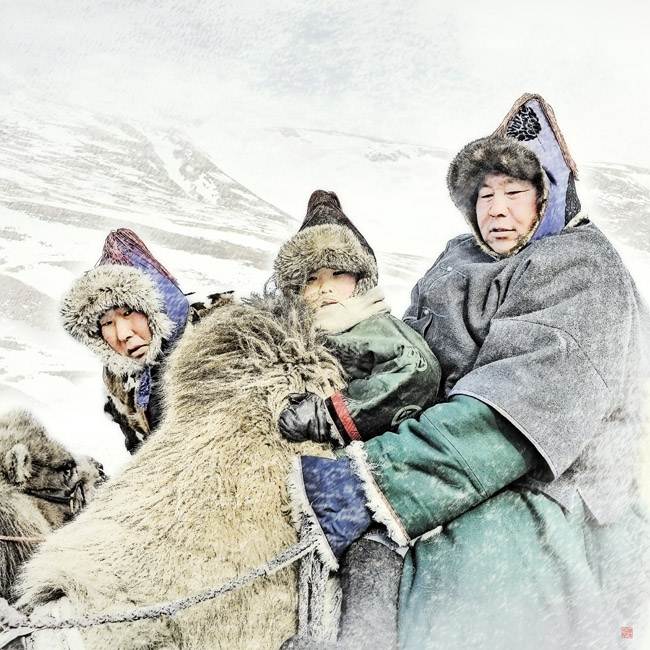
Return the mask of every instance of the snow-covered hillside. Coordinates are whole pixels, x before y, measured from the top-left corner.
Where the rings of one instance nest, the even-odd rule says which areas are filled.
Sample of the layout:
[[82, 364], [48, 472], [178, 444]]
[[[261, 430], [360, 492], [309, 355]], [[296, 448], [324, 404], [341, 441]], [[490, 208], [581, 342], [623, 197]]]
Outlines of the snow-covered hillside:
[[58, 320], [58, 303], [63, 292], [80, 273], [94, 265], [100, 254], [103, 241], [109, 230], [124, 226], [134, 229], [177, 276], [185, 291], [211, 292], [235, 288], [243, 294], [262, 287], [276, 249], [294, 227], [292, 219], [233, 180], [177, 132], [142, 128], [53, 104], [35, 106], [25, 103], [18, 106], [6, 103], [0, 117], [0, 403], [3, 410], [13, 404], [28, 406], [57, 434], [79, 450], [96, 455], [111, 469], [113, 457], [124, 458], [119, 432], [102, 416], [98, 361], [63, 333]]
[[[75, 450], [100, 458], [111, 473], [127, 459], [119, 429], [103, 416], [99, 361], [64, 333], [58, 319], [59, 298], [77, 276], [97, 262], [106, 233], [118, 227], [132, 227], [179, 280], [183, 290], [203, 292], [235, 289], [240, 296], [260, 289], [269, 276], [273, 257], [280, 243], [297, 230], [310, 193], [317, 188], [336, 190], [345, 210], [375, 248], [380, 266], [380, 279], [398, 316], [408, 303], [409, 290], [450, 238], [465, 228], [446, 193], [445, 174], [452, 152], [410, 144], [389, 142], [347, 134], [291, 128], [244, 131], [223, 126], [219, 133], [197, 128], [161, 128], [124, 121], [27, 96], [19, 100], [15, 94], [0, 109], [0, 410], [17, 405], [32, 408], [54, 434]], [[613, 238], [647, 294], [650, 265], [650, 170], [601, 163], [582, 166], [581, 199], [598, 224]]]
[[594, 220], [613, 241], [634, 276], [641, 291], [650, 303], [650, 169], [621, 164], [595, 163], [584, 165], [580, 190], [584, 189], [588, 211]]
[[[191, 131], [208, 151], [219, 152], [219, 161], [243, 184], [290, 214], [299, 216], [311, 188], [323, 186], [337, 191], [347, 212], [371, 241], [379, 256], [390, 251], [401, 255], [407, 252], [415, 256], [411, 263], [417, 265], [426, 260], [423, 269], [436, 257], [450, 237], [466, 230], [466, 226], [447, 194], [446, 173], [454, 151], [411, 144], [390, 142], [356, 135], [295, 128], [260, 129], [249, 133], [243, 146], [236, 146], [231, 132], [210, 132], [207, 128], [192, 127]], [[584, 210], [613, 241], [627, 262], [644, 294], [650, 298], [650, 169], [617, 163], [578, 161], [580, 177], [576, 187]], [[468, 133], [465, 139], [457, 143], [459, 149], [467, 142], [486, 133]]]

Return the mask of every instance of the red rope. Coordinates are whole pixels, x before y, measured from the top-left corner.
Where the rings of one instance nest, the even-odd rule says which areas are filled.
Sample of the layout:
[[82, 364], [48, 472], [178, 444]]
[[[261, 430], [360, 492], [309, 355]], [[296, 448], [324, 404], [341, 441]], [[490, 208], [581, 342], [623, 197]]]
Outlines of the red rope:
[[353, 440], [362, 440], [358, 430], [352, 417], [348, 410], [340, 391], [336, 391], [330, 398], [333, 406], [348, 436]]

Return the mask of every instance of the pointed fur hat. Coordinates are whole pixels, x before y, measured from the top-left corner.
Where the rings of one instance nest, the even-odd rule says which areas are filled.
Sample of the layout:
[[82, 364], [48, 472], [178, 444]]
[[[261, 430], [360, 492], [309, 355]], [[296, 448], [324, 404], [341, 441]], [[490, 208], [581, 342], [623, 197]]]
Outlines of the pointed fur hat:
[[[98, 265], [78, 279], [64, 297], [60, 310], [64, 327], [71, 335], [98, 354], [109, 371], [120, 376], [140, 374], [144, 367], [156, 364], [165, 344], [171, 343], [184, 329], [188, 318], [189, 304], [174, 278], [156, 259], [139, 237], [132, 230], [119, 229], [107, 235]], [[152, 339], [142, 364], [113, 350], [100, 334], [99, 319], [108, 309], [126, 307], [144, 313], [147, 317]]]
[[357, 284], [354, 295], [361, 295], [378, 284], [378, 270], [374, 252], [363, 236], [343, 212], [337, 194], [317, 189], [310, 197], [305, 218], [298, 232], [281, 247], [274, 263], [274, 276], [277, 287], [285, 293], [300, 293], [305, 286], [309, 273], [323, 267], [346, 271], [355, 274], [357, 278]]
[[[541, 96], [534, 94], [525, 94], [517, 100], [493, 135], [473, 141], [464, 147], [451, 163], [447, 178], [450, 195], [470, 226], [480, 246], [494, 257], [512, 256], [530, 242], [559, 232], [580, 212], [580, 203], [575, 190], [577, 170], [550, 106]], [[511, 250], [503, 256], [496, 253], [484, 243], [479, 231], [476, 218], [476, 201], [479, 189], [487, 175], [500, 173], [531, 182], [537, 191], [538, 215], [529, 233]]]

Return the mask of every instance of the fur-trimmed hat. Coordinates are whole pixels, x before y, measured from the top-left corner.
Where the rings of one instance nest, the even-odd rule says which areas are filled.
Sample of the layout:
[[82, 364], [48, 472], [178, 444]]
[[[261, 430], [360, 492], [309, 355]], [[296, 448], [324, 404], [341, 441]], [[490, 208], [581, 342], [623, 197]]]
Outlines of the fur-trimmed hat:
[[352, 273], [358, 278], [354, 295], [360, 295], [377, 285], [378, 277], [377, 262], [373, 251], [363, 236], [343, 212], [337, 194], [317, 189], [310, 197], [305, 218], [297, 234], [282, 246], [274, 262], [274, 278], [279, 289], [285, 293], [299, 293], [304, 289], [309, 274], [320, 268], [331, 268]]
[[120, 376], [141, 373], [143, 363], [120, 354], [111, 348], [101, 335], [99, 320], [108, 310], [125, 306], [146, 315], [152, 336], [144, 363], [150, 365], [154, 363], [161, 351], [163, 340], [168, 338], [174, 330], [174, 325], [170, 319], [163, 311], [162, 299], [152, 279], [139, 269], [120, 265], [103, 265], [92, 269], [79, 278], [64, 298], [60, 309], [64, 328], [76, 339], [98, 354], [107, 368], [113, 373]]
[[[474, 141], [465, 146], [453, 160], [449, 169], [447, 180], [451, 197], [467, 221], [482, 248], [494, 257], [505, 257], [514, 255], [531, 241], [559, 233], [580, 211], [580, 203], [575, 188], [577, 169], [549, 104], [540, 95], [526, 94], [518, 99], [492, 136]], [[527, 236], [521, 239], [515, 247], [503, 255], [496, 254], [483, 240], [478, 229], [475, 207], [479, 189], [487, 175], [500, 173], [531, 182], [536, 189], [538, 214]]]
[[[108, 370], [114, 374], [121, 376], [141, 374], [144, 367], [156, 364], [165, 343], [169, 343], [182, 332], [187, 322], [189, 310], [188, 301], [169, 272], [159, 263], [136, 234], [128, 229], [118, 229], [107, 236], [98, 265], [78, 279], [63, 299], [60, 311], [65, 329], [74, 337], [99, 355]], [[146, 315], [152, 338], [143, 363], [114, 351], [102, 337], [98, 320], [109, 309], [127, 307]]]
[[447, 178], [448, 186], [452, 199], [465, 218], [481, 247], [494, 257], [498, 255], [483, 240], [477, 223], [476, 204], [479, 190], [487, 176], [491, 174], [505, 174], [514, 178], [530, 182], [537, 191], [537, 215], [527, 235], [519, 240], [516, 246], [500, 257], [513, 255], [524, 247], [533, 237], [544, 215], [548, 199], [548, 181], [541, 164], [534, 152], [512, 139], [493, 136], [476, 140], [466, 145], [452, 161]]

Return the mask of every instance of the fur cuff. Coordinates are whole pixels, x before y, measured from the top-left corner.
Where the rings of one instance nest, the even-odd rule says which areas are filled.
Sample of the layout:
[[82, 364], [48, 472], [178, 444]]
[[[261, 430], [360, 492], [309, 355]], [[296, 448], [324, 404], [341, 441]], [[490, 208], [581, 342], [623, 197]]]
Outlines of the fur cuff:
[[338, 562], [329, 544], [317, 518], [309, 502], [304, 486], [300, 456], [294, 456], [291, 461], [291, 465], [287, 481], [287, 486], [292, 514], [293, 525], [302, 537], [308, 536], [314, 538], [316, 542], [316, 552], [326, 568], [331, 571], [336, 571], [338, 567]]
[[350, 458], [353, 471], [360, 480], [366, 496], [366, 505], [373, 514], [373, 519], [386, 527], [388, 536], [399, 546], [405, 546], [410, 544], [410, 538], [404, 527], [377, 485], [372, 474], [363, 442], [352, 442], [347, 448], [345, 453]]

